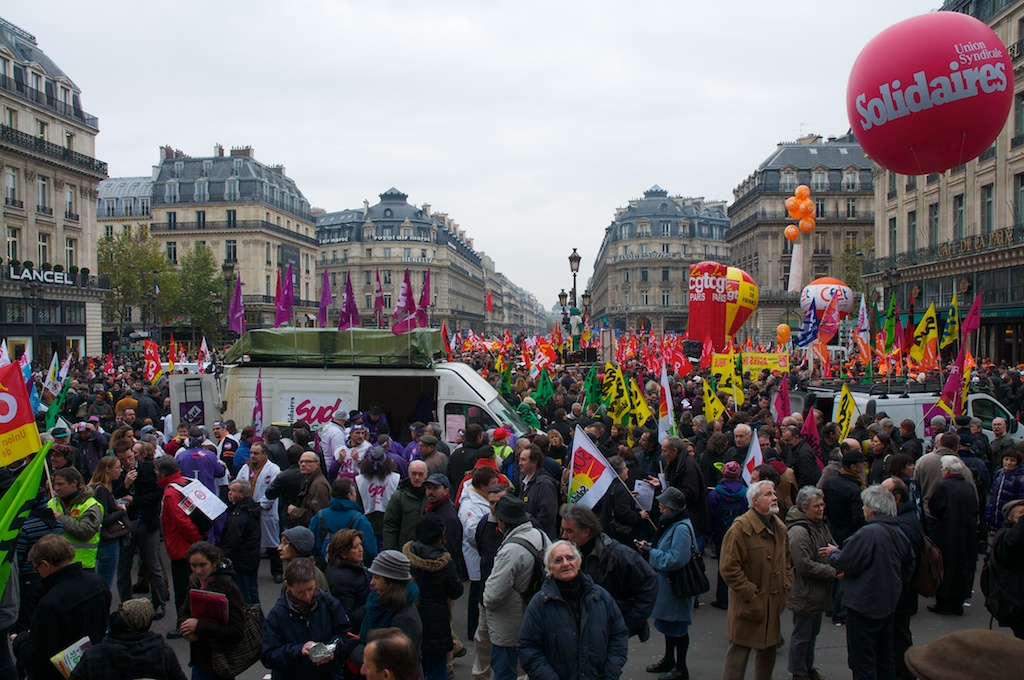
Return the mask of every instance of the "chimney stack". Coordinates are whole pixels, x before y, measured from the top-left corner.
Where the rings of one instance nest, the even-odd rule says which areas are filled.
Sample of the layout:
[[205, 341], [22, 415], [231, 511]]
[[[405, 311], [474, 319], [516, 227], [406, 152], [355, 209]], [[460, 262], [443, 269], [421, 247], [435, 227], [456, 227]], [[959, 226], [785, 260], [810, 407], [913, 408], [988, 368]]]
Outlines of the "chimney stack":
[[254, 158], [252, 146], [247, 145], [243, 147], [232, 147], [230, 151], [230, 157], [239, 157]]
[[224, 150], [223, 146], [218, 143], [215, 143], [214, 148], [214, 157], [224, 157]]

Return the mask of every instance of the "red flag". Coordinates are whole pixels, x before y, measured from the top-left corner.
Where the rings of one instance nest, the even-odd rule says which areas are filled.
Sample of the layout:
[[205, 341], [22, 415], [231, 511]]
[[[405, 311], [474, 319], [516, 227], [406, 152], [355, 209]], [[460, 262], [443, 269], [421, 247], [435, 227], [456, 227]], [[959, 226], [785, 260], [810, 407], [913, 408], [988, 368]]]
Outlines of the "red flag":
[[114, 371], [113, 360], [112, 352], [108, 352], [104, 366], [104, 374], [109, 375], [114, 375]]
[[145, 364], [143, 378], [150, 383], [155, 383], [162, 373], [162, 369], [159, 354], [159, 349], [156, 343], [150, 339], [144, 342], [144, 354]]
[[826, 344], [832, 340], [836, 334], [839, 328], [839, 322], [838, 295], [833, 295], [826, 306], [819, 323], [818, 336], [819, 341]]
[[709, 334], [707, 334], [704, 339], [701, 356], [700, 355], [699, 365], [701, 369], [706, 369], [711, 366], [712, 358], [714, 351], [712, 342]]
[[[0, 449], [0, 465], [7, 465], [39, 451], [40, 447], [39, 431], [36, 425], [29, 394], [20, 363], [13, 362], [0, 369], [0, 426], [0, 437], [3, 441], [3, 445]], [[17, 536], [17, 530], [12, 536]]]
[[492, 292], [488, 291], [486, 298], [486, 309], [489, 313], [493, 311], [492, 296]]
[[449, 361], [453, 360], [452, 348], [450, 342], [447, 328], [446, 321], [442, 323], [441, 333], [442, 332], [443, 347], [446, 353]]
[[820, 440], [813, 405], [804, 416], [804, 422], [800, 432], [802, 436], [815, 453], [819, 468], [824, 467], [820, 458]]
[[532, 368], [531, 354], [530, 353], [527, 346], [526, 339], [524, 338], [521, 343], [522, 360], [525, 366], [525, 371], [529, 374]]
[[970, 309], [961, 326], [961, 338], [966, 339], [969, 334], [980, 327], [981, 301], [981, 294], [979, 293], [976, 297]]
[[779, 421], [792, 414], [789, 394], [788, 381], [788, 377], [785, 373], [781, 375], [782, 381], [776, 396], [775, 405]]
[[93, 371], [95, 370], [95, 363], [94, 359], [90, 356], [88, 366], [88, 370], [92, 372]]

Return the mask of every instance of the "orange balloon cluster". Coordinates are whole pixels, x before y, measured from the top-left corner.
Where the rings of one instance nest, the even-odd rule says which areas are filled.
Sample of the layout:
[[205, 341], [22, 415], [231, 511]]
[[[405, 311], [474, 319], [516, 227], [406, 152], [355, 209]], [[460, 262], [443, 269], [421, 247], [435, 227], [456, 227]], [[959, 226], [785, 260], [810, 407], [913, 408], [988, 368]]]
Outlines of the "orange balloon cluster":
[[791, 328], [786, 324], [779, 324], [776, 329], [777, 335], [777, 342], [781, 344], [785, 344], [789, 342], [791, 335]]
[[792, 242], [799, 238], [800, 233], [811, 233], [815, 227], [816, 210], [814, 201], [810, 199], [810, 188], [805, 185], [799, 185], [792, 196], [786, 199], [785, 204], [789, 217], [799, 221], [798, 225], [791, 224], [786, 227], [784, 232], [786, 239]]

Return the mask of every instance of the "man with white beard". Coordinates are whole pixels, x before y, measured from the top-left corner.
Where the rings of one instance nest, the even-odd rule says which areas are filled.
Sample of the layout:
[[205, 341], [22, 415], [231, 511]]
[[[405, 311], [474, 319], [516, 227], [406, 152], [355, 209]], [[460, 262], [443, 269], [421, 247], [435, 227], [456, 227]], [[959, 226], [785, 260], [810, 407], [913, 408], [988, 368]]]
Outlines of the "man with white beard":
[[779, 516], [779, 506], [774, 484], [766, 479], [751, 484], [747, 491], [749, 511], [736, 518], [724, 537], [718, 570], [729, 588], [729, 603], [726, 634], [730, 642], [723, 666], [723, 680], [743, 680], [751, 649], [755, 652], [755, 680], [767, 680], [771, 678], [775, 662], [777, 646], [781, 640], [781, 616], [785, 608], [787, 592], [793, 583], [787, 528]]

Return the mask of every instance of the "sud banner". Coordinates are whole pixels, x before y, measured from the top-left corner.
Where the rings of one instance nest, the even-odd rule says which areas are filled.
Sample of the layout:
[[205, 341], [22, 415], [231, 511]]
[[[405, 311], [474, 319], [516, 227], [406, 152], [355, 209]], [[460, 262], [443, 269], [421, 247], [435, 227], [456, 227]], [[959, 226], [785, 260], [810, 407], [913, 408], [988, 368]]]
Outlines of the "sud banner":
[[570, 479], [568, 498], [568, 503], [579, 503], [592, 509], [601, 499], [615, 480], [615, 475], [609, 463], [581, 427], [576, 425], [572, 446], [573, 450], [571, 462], [572, 475]]

